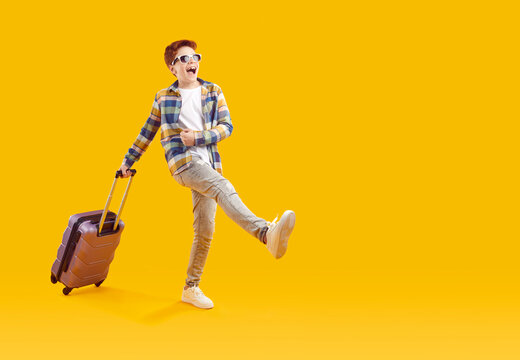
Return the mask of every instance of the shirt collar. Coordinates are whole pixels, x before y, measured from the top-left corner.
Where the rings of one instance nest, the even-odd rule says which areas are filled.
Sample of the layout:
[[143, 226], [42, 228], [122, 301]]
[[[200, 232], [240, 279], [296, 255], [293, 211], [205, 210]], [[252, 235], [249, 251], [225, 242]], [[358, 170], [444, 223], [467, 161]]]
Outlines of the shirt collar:
[[[172, 91], [178, 94], [180, 94], [179, 87], [179, 81], [177, 80], [167, 89], [170, 91]], [[198, 77], [197, 76], [197, 80], [201, 83], [201, 86], [206, 90], [208, 90], [207, 87], [210, 83], [210, 82], [205, 81], [202, 79]]]

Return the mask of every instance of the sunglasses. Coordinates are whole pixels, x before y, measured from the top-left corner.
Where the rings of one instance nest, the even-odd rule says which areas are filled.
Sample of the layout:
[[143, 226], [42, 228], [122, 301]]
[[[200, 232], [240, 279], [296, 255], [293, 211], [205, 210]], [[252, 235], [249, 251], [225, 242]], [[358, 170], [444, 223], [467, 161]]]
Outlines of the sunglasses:
[[175, 65], [178, 59], [180, 62], [184, 64], [188, 63], [190, 59], [192, 59], [196, 62], [199, 62], [201, 59], [201, 54], [194, 54], [190, 55], [181, 55], [175, 58], [171, 65]]

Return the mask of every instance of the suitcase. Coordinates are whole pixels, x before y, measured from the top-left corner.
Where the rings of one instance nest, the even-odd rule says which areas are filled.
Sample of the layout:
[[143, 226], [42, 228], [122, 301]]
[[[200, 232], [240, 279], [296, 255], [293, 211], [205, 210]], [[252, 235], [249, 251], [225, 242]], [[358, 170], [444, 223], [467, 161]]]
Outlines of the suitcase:
[[51, 269], [51, 283], [60, 282], [64, 284], [63, 294], [68, 295], [73, 289], [93, 284], [99, 287], [106, 278], [123, 230], [124, 224], [120, 217], [133, 177], [137, 170], [130, 169], [131, 174], [122, 200], [117, 215], [108, 210], [118, 179], [122, 174], [121, 170], [117, 171], [104, 209], [76, 214], [71, 216], [57, 252], [57, 257]]

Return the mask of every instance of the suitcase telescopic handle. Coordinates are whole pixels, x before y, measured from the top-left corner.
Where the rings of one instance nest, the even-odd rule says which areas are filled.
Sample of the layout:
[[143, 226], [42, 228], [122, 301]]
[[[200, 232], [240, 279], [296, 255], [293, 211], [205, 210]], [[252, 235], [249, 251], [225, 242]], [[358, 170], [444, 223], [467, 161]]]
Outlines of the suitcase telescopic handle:
[[[123, 176], [122, 171], [118, 170], [116, 173], [109, 195], [99, 224], [98, 237], [101, 233], [112, 198], [113, 193], [117, 182], [118, 178]], [[137, 171], [134, 169], [130, 169], [131, 175], [130, 177], [118, 211], [117, 216], [115, 220], [114, 225], [112, 230], [114, 231], [117, 227], [123, 207], [124, 207], [128, 193], [130, 187], [133, 179]]]

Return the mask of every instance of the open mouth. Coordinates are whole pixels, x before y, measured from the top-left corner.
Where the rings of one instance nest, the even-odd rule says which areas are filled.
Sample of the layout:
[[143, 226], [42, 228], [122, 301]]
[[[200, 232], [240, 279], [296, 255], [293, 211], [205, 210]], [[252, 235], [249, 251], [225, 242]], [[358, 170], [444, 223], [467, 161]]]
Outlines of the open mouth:
[[192, 67], [188, 68], [187, 72], [192, 74], [196, 74], [197, 69], [195, 68], [197, 67]]

